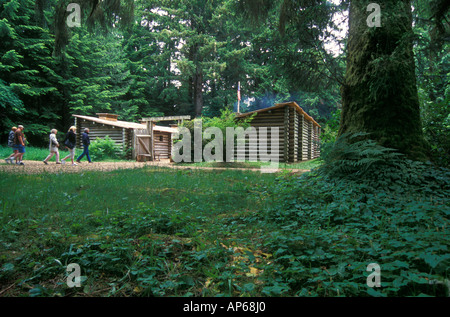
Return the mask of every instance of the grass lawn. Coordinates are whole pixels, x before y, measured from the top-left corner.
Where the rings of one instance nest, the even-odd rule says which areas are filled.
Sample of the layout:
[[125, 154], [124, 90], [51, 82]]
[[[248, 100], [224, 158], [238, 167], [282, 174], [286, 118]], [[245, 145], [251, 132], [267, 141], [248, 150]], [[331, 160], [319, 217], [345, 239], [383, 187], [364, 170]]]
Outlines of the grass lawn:
[[[199, 163], [181, 163], [179, 165], [199, 167], [216, 167], [239, 168], [260, 168], [261, 166], [268, 165], [268, 163], [258, 162], [238, 162], [230, 163], [208, 162], [203, 162]], [[279, 169], [302, 169], [309, 170], [320, 166], [323, 162], [319, 159], [316, 159], [297, 163], [279, 163]], [[31, 161], [41, 161], [45, 159], [49, 153], [48, 148], [26, 147], [26, 152], [24, 156], [24, 161], [30, 160]], [[12, 153], [11, 148], [4, 146], [0, 146], [0, 163], [4, 163], [3, 159], [7, 157]], [[101, 159], [104, 162], [120, 162], [125, 160], [110, 158]], [[60, 149], [60, 157], [63, 158], [69, 154], [68, 150]], [[82, 149], [76, 149], [75, 158], [82, 153]], [[55, 162], [55, 155], [51, 160], [51, 162]], [[82, 159], [86, 161], [86, 158]]]
[[[0, 181], [0, 286], [0, 291], [6, 286], [11, 286], [3, 296], [30, 295], [34, 296], [71, 295], [99, 296], [180, 295], [214, 295], [220, 293], [235, 294], [236, 289], [228, 285], [231, 275], [240, 275], [244, 280], [251, 269], [236, 258], [232, 267], [233, 257], [229, 248], [237, 247], [250, 251], [255, 229], [234, 222], [235, 217], [255, 213], [271, 203], [265, 192], [266, 186], [274, 182], [275, 175], [236, 171], [204, 171], [145, 168], [104, 173], [19, 175], [2, 173]], [[66, 266], [71, 263], [78, 263], [86, 279], [83, 288], [69, 288], [66, 284]]]
[[[216, 167], [239, 168], [259, 168], [263, 166], [269, 166], [270, 163], [258, 162], [234, 162], [230, 163], [224, 162], [202, 162], [200, 163], [180, 163], [180, 165], [188, 166], [207, 167]], [[310, 170], [320, 166], [323, 162], [319, 159], [314, 159], [314, 160], [298, 162], [299, 163], [279, 163], [279, 168], [284, 170], [297, 169]]]
[[[26, 147], [26, 151], [23, 158], [24, 162], [26, 160], [41, 161], [45, 159], [49, 153], [49, 152], [48, 148]], [[5, 163], [4, 159], [6, 158], [13, 153], [12, 149], [10, 147], [4, 146], [0, 146], [0, 155], [1, 163]], [[60, 150], [60, 154], [61, 158], [62, 158], [69, 154], [69, 152]], [[55, 157], [53, 157], [53, 162], [55, 159]]]
[[[41, 148], [37, 147], [27, 146], [26, 151], [23, 157], [24, 162], [29, 161], [43, 161], [49, 154], [49, 148]], [[12, 149], [6, 146], [0, 146], [0, 163], [5, 163], [4, 159], [8, 157], [13, 153]], [[61, 159], [69, 155], [69, 151], [63, 148], [59, 149], [60, 158]], [[116, 162], [125, 161], [120, 159], [107, 158], [101, 161], [110, 162]], [[75, 159], [82, 154], [82, 149], [75, 149]], [[53, 156], [50, 162], [55, 162], [55, 156]], [[86, 161], [86, 157], [84, 157], [83, 160]]]
[[[405, 160], [393, 165], [378, 165], [364, 178], [358, 177], [357, 172], [331, 177], [325, 173], [323, 168], [301, 175], [284, 171], [277, 174], [271, 174], [233, 169], [220, 170], [176, 169], [152, 166], [136, 169], [99, 172], [20, 174], [0, 172], [0, 296], [217, 296], [252, 297], [295, 296], [318, 297], [341, 296], [448, 296], [450, 288], [448, 269], [450, 262], [448, 247], [450, 204], [450, 170], [424, 163]], [[81, 271], [81, 287], [69, 288], [67, 267], [73, 263], [78, 264]], [[381, 288], [370, 288], [368, 266], [374, 263], [381, 267]]]

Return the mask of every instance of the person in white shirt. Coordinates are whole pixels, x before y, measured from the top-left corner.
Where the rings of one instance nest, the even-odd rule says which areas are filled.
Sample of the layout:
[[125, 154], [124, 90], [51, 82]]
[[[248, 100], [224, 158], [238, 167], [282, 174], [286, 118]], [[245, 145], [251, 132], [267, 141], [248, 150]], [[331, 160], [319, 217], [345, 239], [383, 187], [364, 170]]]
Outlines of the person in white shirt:
[[59, 159], [59, 149], [58, 151], [59, 146], [58, 139], [57, 141], [56, 135], [58, 131], [56, 129], [52, 129], [51, 132], [51, 134], [49, 136], [49, 149], [50, 153], [44, 161], [43, 159], [43, 163], [47, 165], [49, 160], [55, 155], [56, 155], [56, 164], [61, 164], [60, 160]]

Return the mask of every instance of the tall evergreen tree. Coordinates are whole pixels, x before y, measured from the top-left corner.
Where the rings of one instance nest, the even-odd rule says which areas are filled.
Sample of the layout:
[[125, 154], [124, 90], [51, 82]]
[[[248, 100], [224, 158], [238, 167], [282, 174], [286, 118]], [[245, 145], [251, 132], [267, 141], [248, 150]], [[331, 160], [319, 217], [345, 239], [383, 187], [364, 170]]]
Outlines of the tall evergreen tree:
[[416, 59], [416, 72], [418, 81], [419, 97], [423, 127], [426, 140], [430, 143], [431, 151], [431, 158], [436, 162], [442, 165], [450, 165], [450, 111], [449, 107], [450, 101], [450, 24], [445, 22], [450, 20], [449, 5], [441, 1], [433, 1], [415, 0], [413, 3], [414, 31], [417, 38], [415, 42], [414, 51]]
[[[397, 149], [415, 159], [425, 159], [427, 147], [423, 136], [416, 82], [412, 41], [413, 37], [412, 30], [411, 0], [387, 0], [377, 1], [381, 8], [381, 27], [370, 27], [367, 22], [370, 13], [367, 9], [372, 1], [366, 0], [350, 0], [349, 30], [347, 56], [347, 68], [342, 87], [342, 115], [340, 129], [340, 134], [347, 132], [367, 132], [380, 144]], [[311, 28], [322, 25], [314, 22], [316, 16], [307, 15], [308, 8], [326, 6], [329, 1], [313, 0], [300, 1], [290, 0], [282, 0], [275, 2], [264, 0], [241, 0], [241, 4], [250, 17], [264, 18], [274, 5], [280, 13], [280, 25], [292, 25], [301, 30], [298, 20]], [[435, 0], [436, 7], [444, 6], [442, 0]], [[297, 10], [286, 10], [286, 8], [297, 8]]]
[[349, 29], [347, 70], [342, 92], [343, 109], [340, 133], [361, 131], [370, 133], [372, 137], [384, 146], [395, 148], [413, 158], [423, 160], [426, 156], [426, 147], [423, 136], [416, 82], [414, 57], [412, 47], [413, 43], [411, 1], [384, 0], [379, 2], [381, 10], [381, 27], [369, 27], [367, 22], [368, 16], [367, 8], [371, 1], [351, 1]]
[[0, 88], [2, 92], [0, 99], [0, 106], [5, 109], [1, 114], [0, 127], [1, 131], [5, 132], [9, 131], [12, 125], [22, 124], [27, 126], [27, 140], [33, 144], [39, 143], [40, 135], [48, 130], [48, 123], [57, 120], [58, 116], [53, 110], [52, 100], [57, 97], [57, 88], [55, 87], [58, 77], [52, 70], [53, 66], [53, 61], [50, 56], [52, 41], [51, 34], [40, 26], [35, 15], [34, 4], [32, 0], [10, 0], [0, 3], [0, 40], [2, 44], [0, 51]]

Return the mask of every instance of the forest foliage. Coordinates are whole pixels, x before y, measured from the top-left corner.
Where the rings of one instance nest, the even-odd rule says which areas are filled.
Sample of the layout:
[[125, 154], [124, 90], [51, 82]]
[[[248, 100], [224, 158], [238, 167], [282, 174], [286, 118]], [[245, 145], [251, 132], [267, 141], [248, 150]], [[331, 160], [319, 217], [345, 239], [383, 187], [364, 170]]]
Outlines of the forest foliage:
[[[324, 52], [321, 41], [312, 43], [304, 55], [298, 53], [299, 47], [295, 44], [298, 33], [295, 29], [287, 30], [283, 36], [279, 34], [276, 12], [271, 12], [273, 23], [257, 26], [247, 23], [240, 13], [236, 1], [225, 0], [207, 1], [203, 0], [189, 1], [105, 1], [93, 8], [90, 1], [79, 1], [82, 12], [81, 27], [68, 27], [66, 23], [68, 1], [46, 0], [7, 0], [0, 4], [0, 39], [3, 44], [0, 50], [0, 82], [2, 115], [0, 129], [4, 135], [13, 125], [24, 124], [27, 128], [27, 135], [31, 144], [42, 145], [49, 128], [66, 129], [73, 121], [72, 114], [94, 115], [99, 112], [110, 112], [118, 114], [122, 120], [135, 121], [145, 117], [169, 115], [217, 116], [224, 109], [236, 110], [238, 82], [241, 82], [242, 110], [270, 106], [275, 102], [295, 99], [314, 114], [325, 118], [338, 103], [339, 93], [337, 85], [321, 75], [328, 66], [322, 61]], [[326, 83], [322, 93], [291, 85], [287, 68], [281, 66], [297, 59], [304, 75]], [[320, 47], [317, 53], [312, 45]]]
[[[340, 111], [339, 87], [343, 75], [346, 50], [336, 56], [325, 49], [324, 39], [332, 39], [333, 15], [347, 9], [348, 0], [337, 6], [327, 1], [300, 1], [306, 6], [296, 11], [291, 0], [234, 1], [230, 0], [124, 0], [94, 1], [98, 6], [83, 6], [94, 2], [82, 0], [83, 16], [81, 28], [66, 28], [64, 20], [67, 0], [5, 0], [0, 5], [0, 129], [5, 136], [12, 125], [24, 124], [31, 144], [38, 144], [53, 126], [65, 132], [73, 113], [93, 115], [98, 112], [115, 112], [125, 121], [156, 115], [190, 114], [204, 118], [204, 128], [232, 126], [237, 84], [241, 82], [243, 106], [253, 97], [250, 108], [294, 99], [323, 125], [322, 165], [308, 173], [255, 174], [251, 172], [180, 170], [152, 167], [111, 172], [87, 172], [82, 175], [66, 173], [27, 175], [4, 173], [0, 179], [2, 194], [0, 201], [0, 283], [9, 286], [1, 291], [6, 296], [309, 296], [449, 296], [448, 218], [450, 211], [450, 169], [441, 166], [450, 164], [449, 69], [449, 45], [442, 1], [413, 0], [415, 66], [424, 135], [430, 145], [433, 163], [408, 160], [404, 155], [368, 139], [365, 133], [338, 135]], [[79, 263], [83, 269], [83, 288], [68, 288], [66, 266], [70, 263]], [[381, 264], [381, 289], [367, 286], [367, 264]], [[106, 157], [117, 151], [109, 139], [92, 141]], [[53, 196], [52, 208], [42, 202]], [[249, 11], [242, 10], [250, 2]], [[185, 124], [192, 129], [193, 121]]]
[[[72, 114], [94, 115], [99, 112], [119, 113], [121, 120], [136, 121], [143, 117], [167, 115], [219, 116], [224, 108], [236, 112], [238, 82], [241, 84], [241, 111], [271, 106], [277, 102], [294, 100], [320, 123], [325, 124], [340, 107], [341, 101], [339, 88], [344, 74], [346, 50], [346, 36], [339, 32], [338, 18], [346, 20], [347, 1], [336, 2], [316, 1], [313, 6], [307, 1], [301, 11], [294, 10], [294, 1], [262, 2], [260, 8], [245, 1], [220, 0], [170, 1], [131, 0], [79, 1], [81, 9], [81, 27], [67, 27], [68, 0], [5, 0], [0, 5], [0, 109], [0, 129], [3, 143], [11, 126], [22, 124], [27, 127], [27, 136], [31, 145], [43, 146], [50, 128], [64, 130], [73, 123]], [[449, 70], [448, 28], [437, 0], [430, 7], [427, 1], [415, 0], [413, 4], [417, 82], [425, 137], [431, 145], [433, 156], [441, 164], [448, 164], [449, 150]], [[330, 51], [330, 43], [341, 50]]]
[[[427, 163], [397, 159], [391, 151], [375, 147], [371, 142], [362, 142], [347, 149], [342, 146], [330, 149], [330, 159], [338, 156], [351, 157], [358, 151], [366, 154], [369, 160], [352, 162], [368, 172], [362, 178], [343, 169], [321, 167], [302, 175], [289, 173], [265, 174], [230, 169], [223, 171], [203, 171], [195, 169], [168, 169], [155, 166], [146, 168], [111, 172], [85, 172], [83, 177], [72, 173], [51, 173], [35, 175], [3, 174], [0, 183], [5, 190], [0, 205], [0, 262], [0, 284], [7, 286], [2, 296], [84, 296], [139, 297], [184, 296], [188, 297], [207, 296], [257, 297], [298, 296], [317, 297], [422, 296], [448, 296], [448, 270], [450, 259], [448, 252], [450, 171]], [[78, 262], [82, 271], [81, 287], [69, 287], [66, 265]], [[369, 263], [381, 265], [381, 288], [371, 288], [367, 284]], [[50, 193], [54, 199], [52, 213], [43, 202]]]

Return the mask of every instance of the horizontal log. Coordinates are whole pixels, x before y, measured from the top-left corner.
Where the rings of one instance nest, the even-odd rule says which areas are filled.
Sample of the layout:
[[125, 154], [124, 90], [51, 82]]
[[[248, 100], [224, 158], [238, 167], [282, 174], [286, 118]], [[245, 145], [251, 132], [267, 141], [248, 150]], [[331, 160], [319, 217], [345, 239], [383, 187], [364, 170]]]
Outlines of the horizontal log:
[[284, 115], [280, 115], [278, 116], [266, 116], [256, 117], [250, 122], [248, 123], [252, 124], [256, 122], [263, 121], [278, 121], [283, 122], [285, 121], [285, 117]]
[[105, 130], [101, 131], [90, 131], [89, 136], [96, 135], [110, 135], [108, 134], [117, 135], [123, 135], [122, 131]]
[[253, 118], [255, 119], [259, 117], [266, 116], [273, 117], [271, 116], [284, 115], [285, 113], [285, 111], [283, 110], [273, 110], [275, 111], [267, 112], [263, 112], [257, 113], [257, 115]]
[[[98, 139], [102, 139], [102, 140], [106, 138], [104, 135], [91, 135], [90, 138], [91, 141], [96, 140], [98, 137]], [[110, 139], [123, 141], [123, 140], [122, 136], [112, 135], [108, 135], [108, 136]]]
[[271, 122], [270, 123], [260, 122], [261, 123], [256, 123], [252, 124], [252, 127], [258, 128], [263, 127], [267, 127], [269, 131], [270, 129], [271, 128], [276, 128], [280, 129], [280, 130], [285, 128], [284, 124], [283, 123]]
[[269, 149], [265, 150], [255, 149], [242, 149], [238, 150], [235, 150], [234, 153], [262, 153], [267, 154], [278, 153], [282, 153], [285, 152], [281, 149]]
[[265, 122], [276, 122], [283, 123], [286, 121], [283, 115], [278, 117], [265, 117], [255, 118], [252, 122], [251, 120], [250, 125], [253, 125], [254, 123]]

